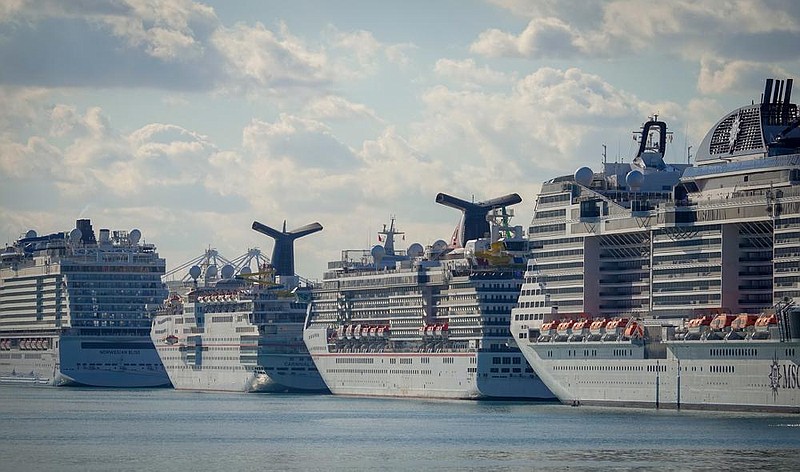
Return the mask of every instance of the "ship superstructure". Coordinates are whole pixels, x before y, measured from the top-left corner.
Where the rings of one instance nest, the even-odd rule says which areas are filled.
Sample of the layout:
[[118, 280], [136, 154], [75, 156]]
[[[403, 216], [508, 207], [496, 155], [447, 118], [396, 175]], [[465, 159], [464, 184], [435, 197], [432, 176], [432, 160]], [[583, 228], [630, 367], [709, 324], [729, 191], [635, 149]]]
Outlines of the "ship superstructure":
[[[299, 237], [323, 229], [318, 223], [291, 232], [279, 231], [255, 222], [252, 228], [277, 239], [271, 262], [262, 257], [256, 249], [249, 250], [246, 256], [235, 259], [240, 265], [226, 264], [218, 271], [215, 262], [219, 260], [228, 261], [214, 251], [207, 251], [201, 261], [189, 268], [190, 283], [188, 289], [174, 291], [154, 316], [151, 335], [175, 389], [245, 392], [323, 392], [327, 390], [313, 363], [303, 342], [302, 331], [311, 284], [294, 273], [293, 241]], [[249, 262], [257, 263], [256, 271], [251, 269]], [[284, 261], [278, 268], [272, 263], [276, 261]]]
[[[800, 313], [793, 303], [800, 298], [800, 135], [797, 106], [791, 102], [792, 81], [768, 81], [760, 103], [742, 107], [726, 115], [709, 131], [699, 148], [694, 166], [663, 163], [666, 127], [655, 119], [644, 124], [639, 152], [631, 164], [608, 164], [600, 174], [583, 167], [571, 175], [547, 181], [539, 195], [530, 231], [535, 244], [527, 266], [525, 284], [511, 324], [514, 337], [537, 372], [559, 398], [566, 403], [786, 411], [800, 412], [800, 385], [796, 381], [800, 335]], [[650, 139], [654, 126], [660, 138], [655, 146]]]
[[[341, 259], [330, 263], [321, 285], [313, 289], [304, 332], [305, 342], [325, 382], [333, 394], [468, 399], [491, 398], [552, 399], [552, 395], [535, 375], [515, 346], [510, 346], [509, 319], [511, 309], [516, 303], [522, 279], [527, 244], [521, 227], [510, 227], [507, 220], [514, 214], [507, 207], [522, 200], [516, 194], [477, 204], [440, 194], [437, 200], [468, 211], [451, 244], [441, 240], [425, 248], [416, 242], [403, 251], [395, 247], [395, 236], [403, 234], [396, 229], [394, 219], [378, 233], [383, 243], [368, 250], [344, 250]], [[480, 218], [465, 218], [479, 212]]]
[[149, 336], [150, 322], [146, 307], [160, 303], [167, 293], [159, 278], [165, 271], [165, 260], [159, 257], [153, 244], [141, 242], [141, 232], [101, 229], [97, 240], [89, 219], [81, 219], [72, 231], [39, 236], [32, 230], [0, 253], [0, 381], [109, 387], [146, 387], [169, 386], [169, 381]]

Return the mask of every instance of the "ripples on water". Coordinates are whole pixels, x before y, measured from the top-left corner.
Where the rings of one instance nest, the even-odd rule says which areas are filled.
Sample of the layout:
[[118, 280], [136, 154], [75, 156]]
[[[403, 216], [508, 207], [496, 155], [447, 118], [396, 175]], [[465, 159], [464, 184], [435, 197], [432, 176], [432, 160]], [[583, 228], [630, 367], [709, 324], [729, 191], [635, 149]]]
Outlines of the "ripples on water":
[[54, 470], [65, 471], [144, 470], [169, 471], [190, 470], [401, 470], [506, 471], [567, 469], [574, 470], [613, 469], [622, 470], [800, 470], [800, 417], [784, 415], [575, 408], [552, 404], [407, 400], [337, 397], [322, 395], [260, 395], [196, 393], [167, 390], [109, 390], [0, 386], [0, 471]]

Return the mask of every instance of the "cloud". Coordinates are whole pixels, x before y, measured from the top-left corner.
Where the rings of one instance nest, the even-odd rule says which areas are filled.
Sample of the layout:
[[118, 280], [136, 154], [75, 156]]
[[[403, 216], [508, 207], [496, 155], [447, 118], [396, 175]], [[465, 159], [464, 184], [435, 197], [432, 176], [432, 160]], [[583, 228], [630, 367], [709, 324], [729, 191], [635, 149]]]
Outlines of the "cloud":
[[354, 103], [342, 97], [334, 95], [328, 95], [314, 99], [307, 104], [304, 110], [305, 115], [316, 120], [336, 120], [358, 118], [366, 118], [378, 122], [382, 121], [373, 110], [363, 104]]
[[721, 60], [735, 60], [740, 59], [761, 62], [796, 60], [800, 53], [794, 46], [800, 39], [800, 4], [791, 0], [740, 0], [729, 2], [691, 2], [687, 1], [659, 3], [642, 0], [618, 0], [603, 2], [558, 2], [547, 0], [528, 2], [513, 0], [497, 0], [493, 3], [531, 20], [526, 28], [518, 34], [492, 29], [483, 32], [471, 46], [471, 52], [489, 57], [587, 57], [624, 55], [673, 54], [687, 60], [696, 61], [704, 57], [716, 57]]
[[243, 130], [243, 143], [246, 150], [259, 158], [277, 161], [291, 160], [301, 168], [312, 168], [345, 171], [358, 165], [358, 160], [347, 146], [332, 135], [329, 128], [321, 122], [282, 113], [278, 121], [271, 123], [255, 120]]
[[735, 61], [723, 61], [716, 58], [702, 58], [700, 62], [700, 72], [698, 80], [698, 90], [704, 94], [720, 94], [737, 90], [758, 90], [763, 86], [764, 76], [785, 77], [790, 77], [795, 74], [776, 64], [765, 64], [757, 62], [739, 60]]
[[585, 41], [570, 25], [557, 18], [549, 17], [532, 19], [525, 30], [518, 36], [495, 29], [491, 29], [481, 33], [479, 37], [470, 47], [470, 52], [489, 57], [549, 57], [572, 56], [586, 52], [586, 47], [582, 45]]
[[334, 82], [365, 78], [374, 75], [382, 61], [402, 65], [408, 62], [407, 54], [414, 46], [407, 44], [385, 44], [376, 40], [370, 32], [360, 30], [346, 32], [330, 27], [324, 32], [321, 44], [311, 44], [292, 34], [286, 24], [279, 22], [273, 31], [259, 22], [224, 26], [212, 8], [189, 0], [121, 0], [117, 2], [61, 2], [50, 0], [31, 0], [8, 4], [0, 12], [0, 25], [3, 29], [3, 39], [0, 43], [0, 83], [44, 87], [146, 87], [171, 90], [283, 95], [281, 91], [302, 89], [312, 97], [320, 89], [330, 88]]
[[437, 60], [433, 71], [440, 77], [452, 80], [464, 87], [471, 88], [479, 88], [485, 85], [493, 86], [496, 85], [506, 85], [513, 77], [485, 66], [479, 68], [474, 59], [455, 60], [446, 58]]

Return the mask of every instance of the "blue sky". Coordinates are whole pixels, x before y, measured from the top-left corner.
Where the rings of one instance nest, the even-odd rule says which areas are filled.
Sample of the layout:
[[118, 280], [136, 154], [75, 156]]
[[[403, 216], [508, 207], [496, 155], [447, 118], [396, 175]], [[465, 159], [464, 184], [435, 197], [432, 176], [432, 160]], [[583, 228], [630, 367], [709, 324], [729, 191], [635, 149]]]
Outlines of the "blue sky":
[[376, 242], [376, 231], [394, 215], [408, 243], [449, 239], [460, 215], [433, 202], [438, 191], [478, 201], [516, 192], [523, 196], [515, 222], [527, 227], [541, 182], [584, 166], [600, 168], [602, 144], [607, 144], [609, 159], [630, 159], [635, 151], [630, 133], [656, 112], [675, 132], [667, 162], [686, 162], [686, 146], [697, 146], [708, 129], [726, 112], [760, 98], [765, 78], [800, 78], [800, 3], [792, 0], [625, 1], [542, 0], [432, 1], [261, 1], [209, 2], [142, 0], [10, 0], [0, 4], [0, 234], [9, 243], [30, 228], [44, 233], [71, 229], [79, 216], [91, 218], [96, 228], [139, 229], [173, 268], [212, 246], [231, 259], [256, 246], [270, 254], [273, 242], [249, 229], [252, 221], [293, 228], [318, 220], [326, 229], [297, 243], [297, 270], [308, 278], [320, 278], [326, 262], [338, 258], [342, 249], [367, 248]]

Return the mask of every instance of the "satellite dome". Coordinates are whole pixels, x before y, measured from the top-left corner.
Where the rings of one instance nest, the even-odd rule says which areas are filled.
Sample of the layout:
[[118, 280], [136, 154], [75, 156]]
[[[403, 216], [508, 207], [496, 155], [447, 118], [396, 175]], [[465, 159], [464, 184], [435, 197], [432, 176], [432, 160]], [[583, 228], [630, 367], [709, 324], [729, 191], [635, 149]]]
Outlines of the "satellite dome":
[[412, 258], [416, 258], [422, 256], [424, 252], [424, 249], [422, 245], [418, 243], [412, 243], [407, 249], [407, 255]]
[[25, 238], [33, 238], [37, 237], [37, 233], [36, 231], [31, 229], [32, 230], [28, 230], [25, 234]]
[[581, 167], [575, 171], [574, 176], [575, 181], [581, 185], [586, 186], [590, 186], [594, 174], [592, 170], [588, 167]]
[[632, 170], [626, 175], [625, 180], [629, 188], [633, 189], [637, 189], [641, 188], [641, 187], [644, 182], [644, 175], [641, 171], [637, 170]]
[[222, 267], [221, 274], [222, 278], [225, 279], [229, 279], [233, 277], [234, 273], [235, 270], [233, 266], [229, 264], [226, 264], [226, 265]]
[[432, 251], [437, 253], [442, 252], [446, 250], [448, 246], [446, 242], [443, 240], [438, 240], [433, 243], [432, 247]]
[[71, 231], [69, 235], [69, 239], [71, 244], [76, 245], [81, 241], [82, 235], [82, 231], [78, 228], [76, 228]]
[[197, 279], [201, 274], [201, 269], [199, 266], [195, 265], [190, 268], [189, 273], [192, 279]]
[[140, 241], [141, 237], [141, 231], [137, 229], [132, 229], [129, 234], [128, 236], [129, 242], [134, 245], [135, 245]]
[[208, 278], [212, 278], [216, 277], [217, 273], [217, 266], [215, 265], [209, 265], [206, 270], [206, 275]]
[[384, 257], [386, 253], [386, 251], [384, 247], [380, 245], [374, 245], [371, 250], [371, 254], [373, 258], [374, 259], [378, 260]]
[[251, 268], [246, 266], [246, 267], [241, 268], [239, 272], [242, 275], [248, 275], [252, 273], [252, 272]]

